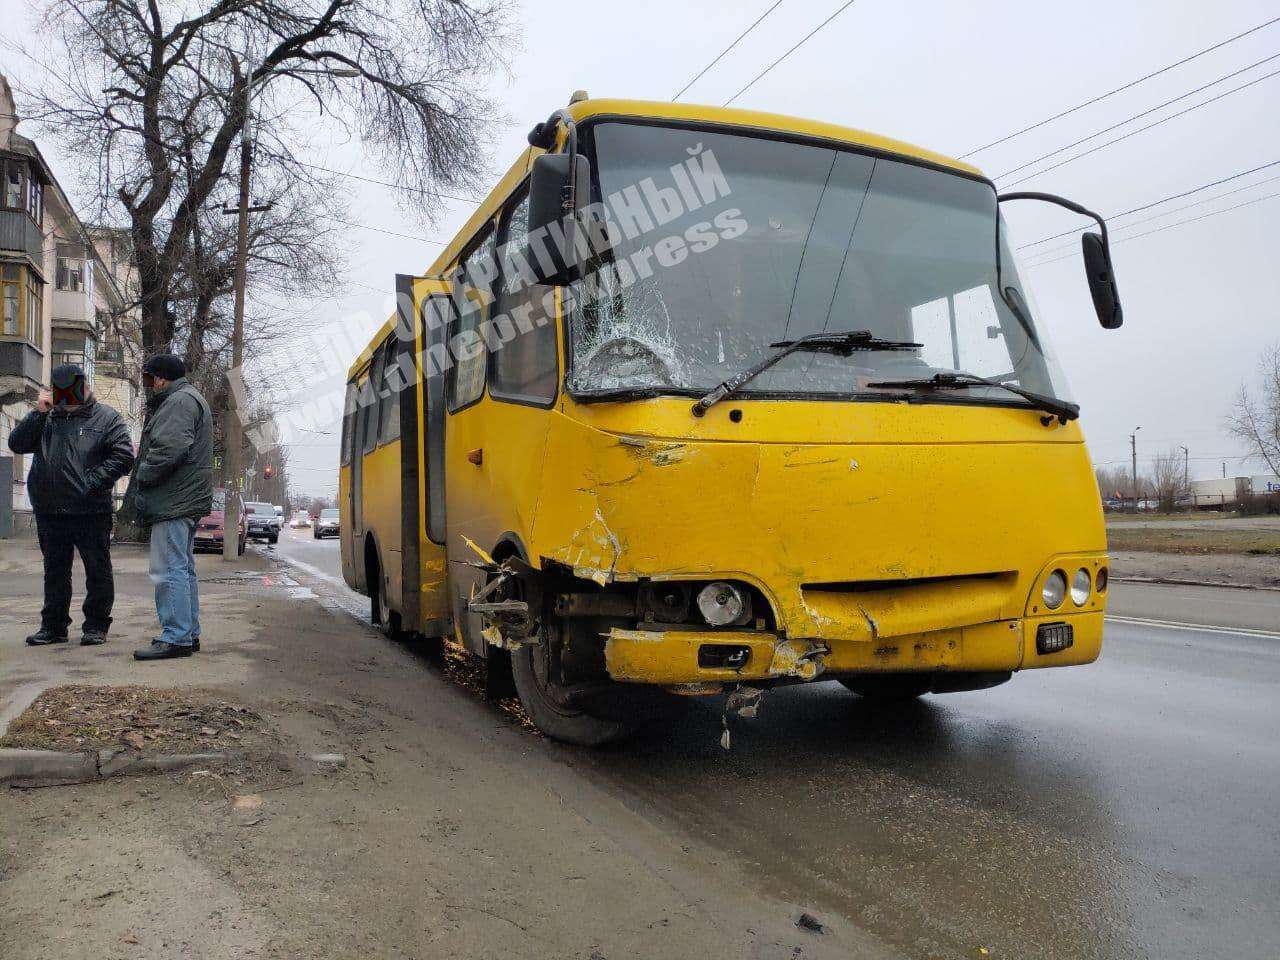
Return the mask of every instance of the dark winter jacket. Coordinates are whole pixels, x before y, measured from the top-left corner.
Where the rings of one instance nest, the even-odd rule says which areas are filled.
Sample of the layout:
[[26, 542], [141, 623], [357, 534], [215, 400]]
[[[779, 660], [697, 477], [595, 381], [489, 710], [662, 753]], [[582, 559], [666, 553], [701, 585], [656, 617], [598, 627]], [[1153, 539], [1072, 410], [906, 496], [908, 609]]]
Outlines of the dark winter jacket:
[[184, 377], [153, 395], [148, 402], [148, 417], [143, 430], [137, 469], [129, 492], [140, 523], [146, 525], [177, 518], [200, 519], [212, 510], [213, 479], [212, 475], [213, 441], [212, 416], [206, 400]]
[[111, 492], [116, 481], [129, 472], [134, 462], [134, 449], [125, 422], [116, 410], [91, 398], [89, 402], [77, 407], [55, 409], [49, 413], [31, 412], [11, 432], [8, 445], [14, 454], [34, 454], [27, 482], [28, 497], [36, 515], [93, 515], [110, 514], [113, 508]]

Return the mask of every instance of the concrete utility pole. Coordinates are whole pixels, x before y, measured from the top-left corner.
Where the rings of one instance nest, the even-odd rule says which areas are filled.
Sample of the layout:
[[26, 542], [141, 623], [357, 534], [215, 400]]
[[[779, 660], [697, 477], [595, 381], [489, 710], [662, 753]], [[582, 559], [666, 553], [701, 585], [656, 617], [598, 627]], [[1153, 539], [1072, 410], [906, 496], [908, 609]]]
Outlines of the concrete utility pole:
[[1181, 446], [1180, 448], [1184, 454], [1184, 479], [1183, 484], [1184, 490], [1189, 488], [1189, 449], [1185, 446]]
[[[247, 264], [249, 198], [251, 166], [251, 148], [250, 117], [253, 70], [251, 65], [247, 71], [244, 96], [244, 116], [241, 136], [236, 261], [234, 277], [234, 303], [232, 345], [232, 376], [239, 376], [243, 361], [243, 329]], [[243, 441], [243, 428], [237, 391], [229, 390], [226, 438], [227, 478], [229, 493], [225, 506], [223, 560], [234, 561], [238, 558], [238, 531], [241, 515], [240, 497], [229, 495], [240, 491], [242, 483], [241, 457]]]
[[1137, 514], [1139, 507], [1136, 443], [1136, 432], [1143, 428], [1137, 425], [1130, 437], [1131, 442], [1132, 462], [1132, 483], [1134, 502], [1134, 510]]
[[[247, 273], [248, 237], [248, 213], [269, 209], [269, 205], [250, 207], [249, 200], [252, 151], [251, 123], [252, 119], [252, 93], [255, 80], [255, 66], [249, 62], [246, 73], [244, 95], [244, 116], [241, 134], [236, 263], [234, 275], [234, 302], [231, 376], [243, 378], [243, 331]], [[225, 476], [230, 493], [238, 493], [244, 485], [242, 460], [243, 422], [236, 389], [228, 389], [228, 408], [226, 466]], [[224, 538], [223, 560], [233, 561], [238, 558], [238, 528], [242, 511], [240, 496], [229, 496], [224, 506], [224, 531], [231, 531]], [[297, 69], [290, 72], [335, 77], [359, 77], [362, 71], [352, 68]]]

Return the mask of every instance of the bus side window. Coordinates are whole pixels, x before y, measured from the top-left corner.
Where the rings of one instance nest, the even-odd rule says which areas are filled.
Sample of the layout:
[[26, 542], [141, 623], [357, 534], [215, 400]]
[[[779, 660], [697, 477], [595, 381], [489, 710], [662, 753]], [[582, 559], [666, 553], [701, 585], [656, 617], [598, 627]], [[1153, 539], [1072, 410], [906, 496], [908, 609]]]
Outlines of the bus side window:
[[383, 362], [384, 352], [380, 346], [374, 355], [367, 384], [367, 395], [362, 397], [362, 401], [367, 401], [361, 413], [363, 442], [362, 453], [367, 454], [373, 451], [377, 445], [379, 420], [380, 394], [385, 387], [383, 383]]
[[353, 382], [348, 384], [345, 397], [342, 426], [340, 465], [345, 466], [350, 465], [353, 446], [355, 419], [357, 407], [357, 385]]
[[532, 284], [527, 266], [532, 260], [527, 240], [529, 200], [527, 191], [510, 210], [503, 227], [500, 285], [491, 322], [509, 328], [497, 340], [506, 342], [493, 353], [490, 387], [491, 396], [523, 403], [546, 405], [554, 401], [557, 388], [557, 347], [555, 318], [548, 317], [542, 306], [544, 298], [552, 290], [549, 286]]
[[383, 386], [385, 392], [380, 405], [379, 443], [388, 443], [400, 438], [400, 414], [401, 390], [406, 386], [406, 379], [397, 362], [399, 358], [397, 354], [400, 340], [393, 334], [388, 340], [385, 351]]
[[450, 411], [455, 412], [480, 399], [484, 392], [487, 357], [482, 326], [486, 320], [493, 297], [493, 282], [497, 274], [495, 234], [490, 226], [485, 237], [466, 258], [455, 281], [454, 299], [458, 314], [453, 334], [450, 338], [455, 360], [450, 379]]

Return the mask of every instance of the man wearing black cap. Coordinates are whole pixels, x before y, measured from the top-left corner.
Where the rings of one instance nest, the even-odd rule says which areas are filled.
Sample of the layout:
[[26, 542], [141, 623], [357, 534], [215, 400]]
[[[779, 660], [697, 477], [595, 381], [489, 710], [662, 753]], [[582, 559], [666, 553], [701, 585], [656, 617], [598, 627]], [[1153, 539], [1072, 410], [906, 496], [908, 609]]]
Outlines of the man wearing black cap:
[[143, 366], [143, 382], [148, 393], [147, 416], [138, 457], [138, 468], [127, 496], [131, 498], [140, 523], [150, 527], [150, 574], [155, 587], [155, 600], [162, 633], [149, 646], [133, 652], [136, 660], [157, 660], [187, 657], [199, 650], [200, 635], [198, 585], [194, 556], [195, 524], [212, 510], [213, 479], [212, 474], [213, 440], [212, 417], [206, 400], [186, 378], [185, 364], [179, 357], [165, 354], [152, 357]]
[[110, 549], [113, 485], [130, 470], [135, 458], [126, 424], [117, 411], [97, 401], [89, 389], [81, 366], [65, 363], [51, 371], [52, 392], [40, 392], [36, 408], [10, 432], [9, 447], [15, 454], [34, 454], [28, 478], [28, 493], [36, 520], [38, 537], [44, 561], [44, 604], [41, 614], [41, 628], [25, 641], [32, 646], [67, 643], [72, 591], [71, 574], [74, 551], [79, 552], [86, 576], [82, 645], [103, 644], [112, 621], [114, 588]]

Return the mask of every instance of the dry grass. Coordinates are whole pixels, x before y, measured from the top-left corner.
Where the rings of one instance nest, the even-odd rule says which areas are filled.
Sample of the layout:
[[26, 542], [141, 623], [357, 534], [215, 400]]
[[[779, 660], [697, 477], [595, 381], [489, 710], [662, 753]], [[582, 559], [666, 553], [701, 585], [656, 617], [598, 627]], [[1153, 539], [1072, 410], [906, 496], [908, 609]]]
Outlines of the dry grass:
[[1280, 555], [1280, 529], [1238, 529], [1202, 526], [1194, 524], [1179, 526], [1161, 524], [1148, 527], [1125, 527], [1108, 529], [1108, 546], [1111, 551], [1123, 550], [1183, 554], [1209, 554]]
[[147, 752], [182, 752], [240, 750], [269, 738], [261, 717], [245, 707], [224, 700], [211, 691], [187, 689], [156, 689], [143, 686], [110, 686], [68, 685], [45, 690], [11, 725], [0, 743], [0, 747], [57, 750], [105, 749], [122, 747]]

